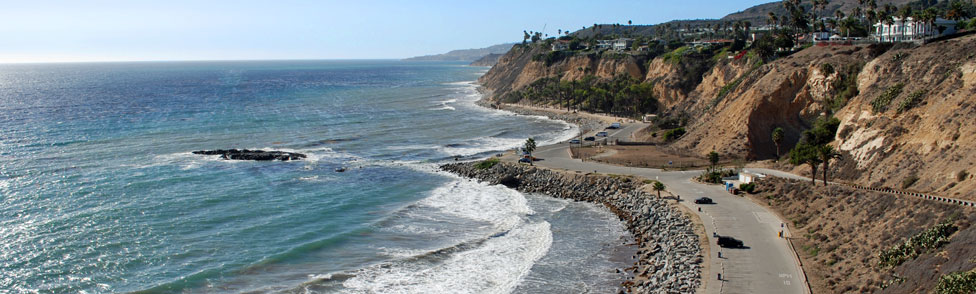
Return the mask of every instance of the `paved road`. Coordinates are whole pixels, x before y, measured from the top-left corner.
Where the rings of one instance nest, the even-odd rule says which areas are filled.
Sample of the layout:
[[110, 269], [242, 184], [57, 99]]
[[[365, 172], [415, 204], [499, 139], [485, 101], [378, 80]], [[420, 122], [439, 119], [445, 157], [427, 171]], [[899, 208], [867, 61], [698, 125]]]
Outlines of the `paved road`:
[[[634, 175], [663, 182], [670, 192], [681, 197], [680, 203], [693, 211], [698, 211], [709, 239], [710, 255], [706, 260], [710, 265], [708, 271], [703, 273], [704, 293], [807, 293], [804, 275], [795, 256], [786, 239], [777, 237], [780, 230], [790, 237], [790, 232], [785, 228], [780, 228], [783, 221], [770, 211], [746, 198], [729, 194], [719, 185], [704, 185], [692, 182], [692, 177], [697, 176], [701, 171], [688, 171], [666, 172], [659, 169], [622, 167], [594, 162], [585, 162], [570, 158], [567, 143], [540, 147], [533, 155], [544, 160], [535, 163], [540, 166], [578, 171]], [[726, 249], [718, 247], [713, 233], [736, 238], [743, 241], [747, 249]], [[703, 196], [710, 197], [716, 202], [712, 205], [695, 205], [692, 200]], [[765, 169], [750, 168], [751, 171], [798, 178], [792, 175]], [[724, 277], [721, 281], [716, 278], [719, 273]], [[722, 252], [722, 258], [718, 258], [717, 253]]]

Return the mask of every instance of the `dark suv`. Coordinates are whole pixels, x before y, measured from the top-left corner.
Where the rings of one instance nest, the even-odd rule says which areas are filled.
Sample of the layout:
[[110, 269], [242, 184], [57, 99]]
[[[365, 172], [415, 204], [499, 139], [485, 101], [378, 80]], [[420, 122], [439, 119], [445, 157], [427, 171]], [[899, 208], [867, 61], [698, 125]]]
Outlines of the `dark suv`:
[[713, 204], [713, 200], [707, 197], [702, 197], [697, 199], [694, 202], [697, 204]]
[[725, 236], [719, 236], [718, 239], [717, 243], [720, 247], [729, 248], [743, 248], [743, 242], [734, 238]]

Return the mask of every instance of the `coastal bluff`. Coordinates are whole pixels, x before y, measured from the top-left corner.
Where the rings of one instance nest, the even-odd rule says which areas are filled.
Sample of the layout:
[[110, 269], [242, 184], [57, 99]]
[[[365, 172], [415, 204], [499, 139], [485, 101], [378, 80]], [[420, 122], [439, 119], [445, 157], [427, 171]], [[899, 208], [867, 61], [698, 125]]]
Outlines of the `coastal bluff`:
[[553, 197], [601, 204], [607, 207], [623, 221], [627, 223], [628, 230], [634, 235], [638, 246], [637, 257], [634, 266], [627, 269], [635, 277], [622, 283], [629, 293], [693, 293], [701, 286], [702, 249], [692, 223], [683, 213], [655, 195], [641, 190], [642, 184], [630, 179], [600, 175], [569, 173], [511, 163], [498, 163], [486, 168], [474, 162], [443, 164], [440, 169], [460, 176], [494, 184], [500, 184], [525, 193], [540, 193]]

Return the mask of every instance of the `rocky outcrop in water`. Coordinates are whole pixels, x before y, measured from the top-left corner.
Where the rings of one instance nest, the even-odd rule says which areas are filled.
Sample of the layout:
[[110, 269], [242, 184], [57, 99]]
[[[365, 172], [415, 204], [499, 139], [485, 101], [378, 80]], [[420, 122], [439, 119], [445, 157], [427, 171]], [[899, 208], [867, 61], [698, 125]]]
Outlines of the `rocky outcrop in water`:
[[639, 246], [637, 260], [634, 267], [628, 269], [636, 277], [623, 283], [630, 293], [693, 293], [701, 284], [701, 264], [703, 260], [698, 236], [694, 232], [691, 221], [682, 213], [661, 199], [640, 189], [641, 184], [629, 180], [598, 175], [573, 174], [508, 163], [500, 163], [486, 169], [479, 169], [472, 163], [455, 163], [441, 166], [442, 170], [493, 184], [502, 184], [525, 193], [541, 193], [554, 197], [603, 204], [628, 225], [628, 229], [633, 233]]
[[238, 160], [249, 160], [264, 161], [277, 160], [284, 161], [306, 159], [306, 155], [298, 153], [275, 151], [254, 150], [242, 149], [233, 149], [223, 150], [219, 149], [216, 150], [193, 151], [192, 154], [209, 155], [220, 155], [223, 159]]

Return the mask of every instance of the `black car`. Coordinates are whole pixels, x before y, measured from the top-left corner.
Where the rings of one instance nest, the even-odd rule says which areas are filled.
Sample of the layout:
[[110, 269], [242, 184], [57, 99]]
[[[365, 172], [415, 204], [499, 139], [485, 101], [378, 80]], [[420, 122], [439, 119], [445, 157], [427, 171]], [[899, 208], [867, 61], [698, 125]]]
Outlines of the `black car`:
[[734, 238], [725, 236], [719, 236], [718, 239], [717, 243], [720, 247], [727, 248], [743, 248], [743, 242]]
[[702, 197], [697, 199], [694, 201], [696, 204], [712, 204], [714, 203], [711, 198], [706, 197]]
[[589, 136], [591, 137], [586, 137], [585, 136], [584, 141], [595, 141], [595, 137]]

